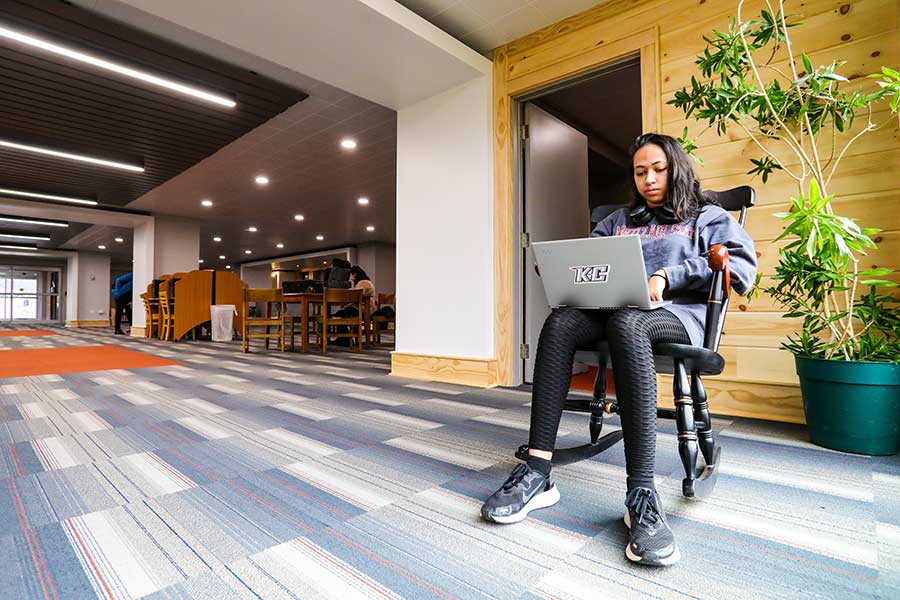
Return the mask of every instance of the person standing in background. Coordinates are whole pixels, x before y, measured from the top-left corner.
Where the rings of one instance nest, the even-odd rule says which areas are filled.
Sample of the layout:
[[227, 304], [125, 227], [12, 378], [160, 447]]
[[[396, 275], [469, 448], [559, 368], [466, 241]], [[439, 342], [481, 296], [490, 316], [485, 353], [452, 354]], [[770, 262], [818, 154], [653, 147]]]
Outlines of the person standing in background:
[[132, 322], [130, 305], [132, 300], [132, 286], [133, 274], [129, 272], [117, 278], [114, 283], [112, 294], [115, 300], [115, 317], [114, 315], [115, 334], [125, 334], [121, 327], [121, 322], [123, 311], [130, 326]]

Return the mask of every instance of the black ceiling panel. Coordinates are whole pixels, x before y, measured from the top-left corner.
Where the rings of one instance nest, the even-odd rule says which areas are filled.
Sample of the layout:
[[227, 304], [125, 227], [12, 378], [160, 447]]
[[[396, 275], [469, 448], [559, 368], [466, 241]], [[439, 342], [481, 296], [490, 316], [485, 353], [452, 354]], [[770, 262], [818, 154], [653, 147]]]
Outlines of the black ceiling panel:
[[304, 92], [57, 0], [1, 0], [0, 24], [77, 50], [235, 99], [237, 106], [230, 109], [140, 82], [0, 37], [0, 138], [122, 162], [142, 164], [146, 172], [137, 173], [0, 148], [0, 186], [60, 195], [97, 199], [102, 205], [123, 207], [308, 96]]

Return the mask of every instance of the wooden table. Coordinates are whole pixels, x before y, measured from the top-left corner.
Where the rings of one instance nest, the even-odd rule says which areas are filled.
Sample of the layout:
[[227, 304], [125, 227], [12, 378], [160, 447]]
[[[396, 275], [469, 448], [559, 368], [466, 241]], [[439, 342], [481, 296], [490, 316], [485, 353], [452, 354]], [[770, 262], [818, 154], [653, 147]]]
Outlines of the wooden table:
[[[324, 297], [324, 293], [292, 293], [288, 294], [284, 294], [284, 302], [287, 304], [301, 304], [301, 352], [308, 352], [309, 315], [309, 308], [310, 304], [322, 304]], [[293, 337], [292, 339], [292, 350], [293, 348]]]

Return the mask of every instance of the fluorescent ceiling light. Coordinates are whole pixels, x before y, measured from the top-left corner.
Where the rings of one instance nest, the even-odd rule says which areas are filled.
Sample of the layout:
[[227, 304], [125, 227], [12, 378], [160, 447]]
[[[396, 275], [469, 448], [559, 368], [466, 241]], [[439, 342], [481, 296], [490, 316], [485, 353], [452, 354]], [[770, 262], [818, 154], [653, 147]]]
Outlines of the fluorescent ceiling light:
[[366, 197], [362, 197], [358, 198], [358, 204], [363, 205], [368, 205], [369, 203], [369, 199]]
[[295, 216], [294, 214], [294, 220], [298, 221], [302, 221], [305, 219], [304, 215], [300, 214], [296, 214]]
[[258, 231], [257, 227], [253, 226], [249, 227], [248, 227], [247, 231], [249, 232], [253, 232], [254, 233]]
[[221, 242], [222, 240], [222, 238], [218, 236], [214, 237], [213, 236], [213, 241], [216, 242]]
[[106, 246], [104, 245], [99, 245], [96, 247], [100, 250], [105, 250], [106, 248]]
[[233, 267], [230, 265], [226, 265], [226, 269], [230, 269]]
[[340, 143], [342, 148], [347, 149], [354, 149], [357, 147], [357, 143], [355, 140], [347, 138], [348, 139], [343, 139]]
[[367, 226], [366, 229], [369, 232], [373, 232], [375, 229], [375, 227], [370, 225], [371, 226]]
[[0, 194], [5, 194], [30, 198], [38, 198], [85, 205], [96, 206], [99, 202], [91, 200], [75, 198], [38, 193], [21, 191], [12, 189], [0, 188]]
[[251, 250], [250, 250], [245, 250], [244, 253], [248, 255], [253, 253], [252, 252]]
[[269, 178], [263, 175], [262, 175], [255, 177], [255, 182], [260, 185], [267, 185], [269, 182]]
[[198, 262], [199, 264], [203, 264], [204, 262], [204, 260], [203, 259], [199, 259]]
[[219, 258], [220, 260], [224, 260], [226, 258], [225, 255], [220, 255]]
[[120, 237], [118, 237], [113, 240], [118, 243], [123, 243], [124, 241], [124, 239]]
[[33, 245], [8, 244], [5, 243], [0, 243], [0, 248], [6, 249], [19, 250], [38, 250], [37, 246]]
[[324, 236], [322, 235], [317, 235], [315, 240], [322, 241], [324, 240]]
[[76, 154], [54, 150], [35, 146], [27, 145], [0, 139], [0, 147], [4, 147], [13, 149], [20, 150], [57, 157], [66, 159], [115, 168], [136, 172], [144, 172], [145, 170], [143, 166], [134, 165]]
[[284, 248], [284, 244], [282, 243], [278, 243], [277, 245], [276, 243], [276, 248], [280, 249]]
[[40, 236], [21, 234], [4, 233], [0, 233], [0, 237], [7, 238], [21, 239], [43, 241], [50, 241], [51, 238], [48, 236]]
[[0, 216], [0, 221], [36, 225], [41, 225], [59, 227], [70, 227], [67, 222], [47, 220], [26, 218], [24, 217], [4, 216]]
[[213, 202], [212, 201], [208, 199], [205, 199], [201, 201], [201, 205], [205, 207], [211, 207], [213, 206]]
[[234, 100], [187, 85], [179, 83], [138, 70], [111, 62], [76, 50], [70, 49], [5, 27], [0, 25], [0, 36], [34, 47], [85, 63], [161, 87], [223, 106], [231, 108], [237, 105]]

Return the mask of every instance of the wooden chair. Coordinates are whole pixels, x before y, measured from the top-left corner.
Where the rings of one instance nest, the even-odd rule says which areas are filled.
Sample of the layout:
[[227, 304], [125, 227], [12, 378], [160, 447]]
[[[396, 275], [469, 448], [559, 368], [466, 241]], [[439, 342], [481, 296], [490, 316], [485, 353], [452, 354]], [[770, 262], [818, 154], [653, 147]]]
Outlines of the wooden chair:
[[167, 341], [173, 339], [174, 333], [174, 304], [170, 296], [166, 285], [161, 285], [159, 293], [159, 322], [157, 329], [160, 339]]
[[160, 318], [159, 305], [158, 301], [150, 299], [147, 292], [140, 294], [145, 309], [146, 321], [144, 337], [151, 338], [155, 335], [159, 337], [160, 323]]
[[[395, 325], [395, 316], [387, 316], [377, 315], [370, 318], [375, 346], [381, 345], [381, 333]], [[380, 293], [378, 296], [378, 307], [391, 306], [396, 309], [395, 302], [395, 294], [384, 294]]]
[[[278, 339], [280, 344], [279, 350], [285, 352], [285, 308], [283, 292], [280, 288], [244, 288], [242, 299], [242, 352], [248, 354], [250, 339], [265, 339], [265, 345], [268, 350], [270, 339]], [[258, 309], [262, 308], [262, 316], [250, 316], [250, 302], [255, 302]], [[264, 327], [266, 333], [251, 333], [251, 328]], [[273, 305], [277, 311], [277, 315], [272, 314]], [[270, 328], [276, 328], [273, 333]]]
[[[363, 313], [364, 309], [363, 304], [362, 289], [324, 288], [322, 310], [316, 318], [316, 332], [319, 339], [322, 352], [327, 354], [327, 345], [329, 336], [339, 338], [356, 338], [356, 351], [362, 352], [364, 332]], [[348, 304], [354, 305], [359, 309], [355, 316], [339, 317], [332, 314], [333, 310], [338, 310]], [[349, 331], [339, 331], [333, 332], [328, 329], [333, 326], [342, 326], [347, 327]]]

